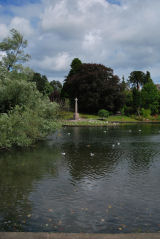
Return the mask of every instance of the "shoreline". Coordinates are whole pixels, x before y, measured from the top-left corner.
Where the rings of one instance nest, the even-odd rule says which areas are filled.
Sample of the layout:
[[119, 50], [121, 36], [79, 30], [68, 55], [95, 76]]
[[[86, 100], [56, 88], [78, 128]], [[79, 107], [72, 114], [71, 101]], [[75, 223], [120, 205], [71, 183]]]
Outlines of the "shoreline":
[[117, 126], [127, 124], [160, 124], [160, 121], [99, 121], [99, 122], [96, 120], [65, 120], [67, 121], [62, 121], [62, 127], [95, 127], [112, 126]]

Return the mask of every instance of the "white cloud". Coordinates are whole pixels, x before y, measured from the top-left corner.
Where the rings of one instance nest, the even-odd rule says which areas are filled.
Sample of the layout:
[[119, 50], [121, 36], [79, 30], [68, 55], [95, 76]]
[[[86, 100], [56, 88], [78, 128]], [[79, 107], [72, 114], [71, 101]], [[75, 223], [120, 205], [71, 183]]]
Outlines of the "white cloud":
[[1, 40], [7, 37], [9, 32], [7, 26], [4, 24], [0, 24], [0, 38]]
[[91, 32], [87, 33], [84, 37], [84, 39], [82, 43], [82, 48], [86, 49], [84, 50], [88, 49], [93, 50], [101, 44], [102, 40], [102, 39], [99, 33], [97, 32]]
[[69, 66], [71, 59], [68, 53], [67, 52], [63, 52], [61, 53], [57, 53], [59, 54], [54, 57], [45, 56], [42, 61], [38, 63], [40, 67], [46, 69], [54, 71], [63, 71], [67, 70], [67, 69]]
[[25, 37], [28, 37], [33, 34], [33, 30], [30, 24], [29, 20], [28, 20], [24, 18], [19, 17], [15, 16], [17, 17], [14, 17], [11, 21], [9, 28], [11, 29], [14, 28], [21, 32], [23, 34], [24, 34]]
[[10, 16], [10, 18], [2, 15], [0, 17], [0, 38], [7, 36], [9, 28], [14, 27], [23, 33], [29, 42], [29, 53], [33, 56], [30, 64], [32, 68], [50, 77], [62, 77], [69, 72], [70, 64], [74, 57], [78, 57], [83, 61], [100, 63], [112, 67], [119, 76], [127, 75], [133, 70], [150, 70], [153, 77], [160, 78], [159, 64], [156, 62], [160, 62], [160, 42], [159, 44], [160, 34], [159, 29], [160, 21], [159, 14], [160, 4], [160, 0], [121, 0], [121, 5], [110, 4], [105, 0], [43, 0], [38, 4], [28, 4], [27, 6], [17, 7], [13, 6], [6, 10], [12, 11], [14, 17]]

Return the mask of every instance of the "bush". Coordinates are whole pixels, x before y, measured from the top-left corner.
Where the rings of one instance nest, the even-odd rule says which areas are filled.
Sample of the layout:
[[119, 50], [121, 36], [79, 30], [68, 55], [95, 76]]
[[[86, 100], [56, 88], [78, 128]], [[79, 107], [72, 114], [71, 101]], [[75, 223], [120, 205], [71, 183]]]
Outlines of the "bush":
[[13, 146], [28, 146], [32, 144], [36, 141], [46, 136], [53, 131], [59, 127], [58, 119], [59, 113], [59, 108], [58, 104], [50, 102], [47, 96], [43, 96], [36, 88], [35, 83], [28, 82], [24, 79], [14, 80], [16, 79], [10, 80], [6, 73], [1, 71], [0, 78], [0, 141], [0, 148], [9, 148]]
[[149, 118], [151, 115], [151, 110], [150, 109], [146, 109], [142, 108], [141, 111], [141, 115], [145, 118]]
[[108, 118], [109, 116], [109, 112], [107, 110], [103, 109], [102, 109], [98, 111], [98, 116], [104, 118]]
[[133, 114], [134, 112], [132, 107], [130, 106], [126, 106], [125, 104], [124, 109], [124, 114], [127, 116], [129, 116]]
[[37, 140], [41, 139], [46, 136], [51, 132], [52, 132], [58, 128], [61, 125], [55, 120], [57, 108], [57, 104], [48, 102], [48, 104], [42, 103], [39, 108], [31, 109], [28, 107], [23, 108], [25, 107], [16, 106], [13, 110], [8, 113], [4, 113], [0, 115], [0, 126], [1, 130], [0, 135], [0, 148], [9, 148], [13, 146], [18, 146], [22, 147], [31, 145], [32, 144]]
[[8, 78], [4, 80], [2, 79], [0, 79], [0, 113], [6, 113], [11, 110], [17, 105], [22, 106], [27, 106], [31, 108], [35, 108], [36, 105], [40, 98], [42, 99], [42, 96], [36, 88], [36, 87], [35, 83], [27, 82], [27, 81], [22, 79], [20, 80], [12, 80]]

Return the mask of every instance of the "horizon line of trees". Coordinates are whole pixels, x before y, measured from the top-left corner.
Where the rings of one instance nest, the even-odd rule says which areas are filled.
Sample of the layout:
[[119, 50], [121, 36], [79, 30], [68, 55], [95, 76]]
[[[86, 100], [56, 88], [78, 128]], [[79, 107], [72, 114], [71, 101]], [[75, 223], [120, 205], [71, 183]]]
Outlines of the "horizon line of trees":
[[114, 75], [113, 69], [100, 64], [96, 64], [82, 63], [79, 58], [74, 58], [71, 64], [71, 68], [69, 72], [64, 81], [64, 84], [61, 93], [61, 98], [69, 98], [72, 107], [76, 96], [79, 100], [79, 111], [85, 113], [97, 113], [101, 109], [105, 109], [114, 114], [120, 111], [123, 114], [127, 115], [131, 115], [135, 114], [139, 116], [142, 115], [148, 116], [153, 115], [160, 113], [160, 92], [157, 88], [152, 79], [149, 70], [145, 73], [141, 71], [132, 71], [129, 76], [126, 82], [123, 75], [122, 80], [116, 75]]

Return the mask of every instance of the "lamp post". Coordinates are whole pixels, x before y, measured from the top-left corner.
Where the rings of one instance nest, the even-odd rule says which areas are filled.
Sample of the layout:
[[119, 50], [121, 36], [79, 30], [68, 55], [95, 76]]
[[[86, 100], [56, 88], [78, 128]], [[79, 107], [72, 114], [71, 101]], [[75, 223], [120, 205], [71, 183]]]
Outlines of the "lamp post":
[[78, 100], [79, 99], [75, 98], [75, 107], [74, 120], [79, 120], [78, 107]]

